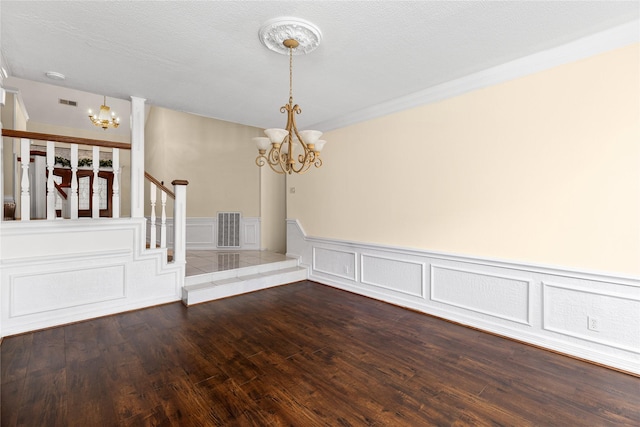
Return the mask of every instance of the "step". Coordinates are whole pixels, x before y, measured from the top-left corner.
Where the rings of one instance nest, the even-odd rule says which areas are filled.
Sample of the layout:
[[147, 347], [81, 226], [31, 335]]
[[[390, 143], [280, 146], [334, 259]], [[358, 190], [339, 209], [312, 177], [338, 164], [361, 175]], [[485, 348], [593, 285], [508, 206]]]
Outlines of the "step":
[[[187, 306], [255, 291], [307, 279], [308, 272], [306, 268], [296, 266], [277, 269], [272, 269], [267, 271], [246, 273], [246, 269], [230, 270], [234, 272], [245, 271], [241, 274], [224, 278], [219, 278], [214, 281], [185, 285], [182, 294], [182, 301]], [[266, 265], [277, 264], [281, 263], [272, 263]]]
[[239, 276], [246, 276], [254, 274], [267, 273], [271, 271], [296, 267], [298, 263], [297, 259], [290, 258], [283, 261], [274, 262], [226, 270], [189, 276], [185, 277], [185, 286], [194, 285], [202, 283], [207, 283], [232, 278]]

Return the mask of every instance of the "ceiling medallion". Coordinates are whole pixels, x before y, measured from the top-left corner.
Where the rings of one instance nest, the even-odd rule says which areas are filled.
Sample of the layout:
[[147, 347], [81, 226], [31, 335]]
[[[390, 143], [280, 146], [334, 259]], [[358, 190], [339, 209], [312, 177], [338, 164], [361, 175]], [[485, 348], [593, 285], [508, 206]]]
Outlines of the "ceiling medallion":
[[[285, 55], [293, 54], [298, 55], [309, 53], [318, 47], [322, 39], [322, 34], [319, 28], [311, 22], [299, 18], [291, 17], [278, 17], [268, 21], [259, 29], [259, 38], [263, 45], [273, 51]], [[296, 48], [291, 50], [282, 43], [289, 39], [296, 40], [299, 44]]]

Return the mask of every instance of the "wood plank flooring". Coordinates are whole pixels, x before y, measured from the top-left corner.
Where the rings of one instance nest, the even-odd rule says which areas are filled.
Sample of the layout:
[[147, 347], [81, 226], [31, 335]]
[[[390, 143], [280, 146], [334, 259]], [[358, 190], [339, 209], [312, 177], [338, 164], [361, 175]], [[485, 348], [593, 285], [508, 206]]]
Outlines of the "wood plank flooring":
[[186, 308], [176, 303], [4, 339], [1, 348], [1, 425], [8, 426], [419, 426], [501, 425], [506, 426], [640, 426], [640, 379], [453, 324], [438, 319], [307, 281]]

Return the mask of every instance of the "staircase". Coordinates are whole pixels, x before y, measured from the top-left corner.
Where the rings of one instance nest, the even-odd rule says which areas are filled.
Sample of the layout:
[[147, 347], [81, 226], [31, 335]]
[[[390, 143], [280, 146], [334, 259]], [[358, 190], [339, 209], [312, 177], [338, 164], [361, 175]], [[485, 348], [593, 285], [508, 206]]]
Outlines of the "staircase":
[[308, 273], [307, 268], [299, 267], [296, 259], [289, 258], [283, 261], [268, 262], [268, 263], [202, 274], [187, 276], [182, 292], [182, 301], [187, 306], [246, 293], [307, 279]]

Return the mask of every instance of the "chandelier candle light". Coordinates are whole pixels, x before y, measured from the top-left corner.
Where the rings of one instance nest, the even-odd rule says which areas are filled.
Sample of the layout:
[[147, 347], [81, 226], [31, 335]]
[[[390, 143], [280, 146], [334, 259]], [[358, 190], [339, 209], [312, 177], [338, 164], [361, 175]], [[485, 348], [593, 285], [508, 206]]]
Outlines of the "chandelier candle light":
[[89, 117], [92, 123], [96, 126], [102, 127], [105, 130], [110, 127], [117, 128], [119, 125], [119, 118], [115, 116], [115, 112], [110, 112], [110, 107], [106, 105], [106, 96], [104, 96], [104, 101], [103, 105], [101, 105], [99, 113], [97, 115], [92, 113], [92, 110], [89, 110]]
[[[316, 48], [319, 44], [321, 36], [319, 29], [309, 22], [294, 18], [277, 18], [266, 23], [260, 30], [260, 39], [266, 47], [279, 53], [289, 53], [289, 103], [280, 108], [281, 113], [287, 113], [287, 121], [285, 129], [271, 128], [264, 131], [267, 137], [256, 137], [252, 139], [257, 145], [259, 154], [256, 160], [256, 164], [261, 167], [267, 164], [276, 172], [281, 174], [306, 173], [312, 165], [318, 168], [322, 165], [320, 153], [326, 141], [320, 139], [322, 132], [315, 130], [306, 130], [298, 131], [295, 121], [295, 114], [301, 114], [300, 106], [293, 103], [292, 88], [292, 69], [294, 49], [299, 53], [307, 53]], [[296, 157], [295, 150], [299, 144], [303, 152]]]

